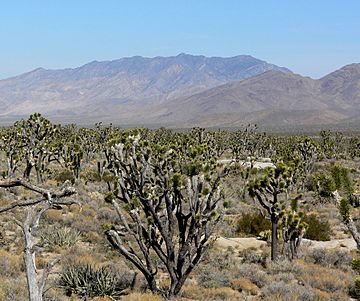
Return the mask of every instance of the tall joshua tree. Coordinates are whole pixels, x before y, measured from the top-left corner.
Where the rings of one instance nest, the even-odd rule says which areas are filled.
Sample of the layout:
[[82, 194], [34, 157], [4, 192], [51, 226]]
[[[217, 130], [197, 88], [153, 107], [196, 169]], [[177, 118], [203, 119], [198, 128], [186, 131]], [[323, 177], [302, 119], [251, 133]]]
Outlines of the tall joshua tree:
[[284, 163], [278, 163], [276, 168], [268, 168], [264, 170], [263, 176], [257, 178], [250, 182], [248, 186], [249, 193], [254, 199], [258, 201], [261, 206], [266, 209], [271, 221], [272, 226], [271, 239], [271, 260], [277, 260], [277, 250], [278, 224], [285, 208], [285, 202], [284, 195], [286, 191], [293, 183], [293, 176], [295, 171], [295, 167], [283, 164]]
[[[118, 232], [114, 229], [107, 231], [108, 239], [119, 252], [139, 269], [147, 281], [149, 289], [168, 298], [178, 294], [187, 278], [200, 261], [211, 240], [211, 235], [222, 214], [223, 196], [220, 186], [221, 178], [227, 174], [225, 170], [217, 166], [215, 154], [206, 142], [206, 133], [202, 133], [205, 137], [203, 143], [198, 145], [198, 139], [190, 134], [173, 134], [173, 141], [149, 141], [136, 136], [124, 135], [119, 143], [113, 145], [110, 163], [111, 169], [115, 177], [114, 189], [106, 196], [106, 200], [112, 204], [117, 211], [122, 228]], [[168, 287], [162, 289], [157, 282], [157, 274], [160, 268], [169, 275], [170, 283]]]

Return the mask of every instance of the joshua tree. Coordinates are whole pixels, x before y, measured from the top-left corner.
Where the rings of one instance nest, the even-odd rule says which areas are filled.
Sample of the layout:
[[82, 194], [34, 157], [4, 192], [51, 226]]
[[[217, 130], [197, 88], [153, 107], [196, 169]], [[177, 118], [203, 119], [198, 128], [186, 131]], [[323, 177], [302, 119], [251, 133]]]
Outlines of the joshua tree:
[[14, 177], [17, 170], [18, 170], [19, 166], [23, 160], [24, 154], [21, 142], [21, 135], [19, 123], [15, 123], [14, 126], [7, 128], [2, 130], [1, 135], [0, 144], [0, 148], [4, 153], [6, 160], [7, 165], [6, 167], [6, 171], [4, 171], [2, 176], [5, 178], [10, 178]]
[[304, 221], [304, 216], [305, 218], [304, 212], [299, 212], [298, 207], [298, 200], [301, 196], [300, 194], [297, 198], [291, 200], [291, 206], [289, 210], [284, 210], [282, 218], [282, 237], [284, 242], [283, 249], [283, 254], [287, 256], [291, 260], [297, 257], [298, 253], [298, 249], [301, 243], [302, 238], [306, 230], [307, 225]]
[[293, 184], [293, 177], [295, 170], [294, 166], [288, 166], [282, 163], [278, 163], [276, 168], [268, 168], [264, 170], [264, 175], [251, 181], [248, 186], [249, 194], [256, 199], [263, 208], [265, 208], [270, 217], [272, 225], [271, 240], [271, 260], [277, 260], [277, 245], [278, 227], [279, 221], [282, 215], [282, 211], [285, 209], [285, 199], [281, 199], [281, 197], [286, 191], [289, 186]]
[[338, 207], [344, 223], [348, 229], [356, 243], [359, 250], [360, 248], [360, 234], [355, 224], [351, 215], [351, 211], [352, 205], [358, 206], [358, 197], [354, 195], [354, 183], [349, 171], [346, 167], [339, 165], [335, 164], [331, 166], [330, 173], [332, 182], [331, 185], [327, 185], [328, 193], [333, 199]]
[[29, 179], [32, 169], [35, 168], [38, 183], [43, 182], [43, 176], [46, 168], [46, 164], [49, 163], [49, 156], [51, 155], [52, 145], [59, 127], [52, 124], [39, 113], [34, 113], [26, 120], [24, 120], [17, 125], [17, 127], [20, 132], [20, 146], [23, 150], [26, 163], [26, 167], [24, 173], [24, 178]]
[[306, 177], [310, 175], [313, 170], [315, 162], [316, 162], [318, 155], [318, 151], [314, 141], [313, 142], [310, 138], [306, 137], [298, 144], [298, 150], [300, 154], [300, 163], [302, 175], [302, 191], [306, 190], [305, 189], [305, 181]]
[[[135, 265], [146, 278], [149, 289], [168, 298], [179, 293], [186, 279], [200, 261], [211, 240], [211, 235], [221, 216], [221, 209], [223, 197], [220, 187], [220, 181], [227, 171], [216, 166], [216, 158], [206, 142], [206, 133], [200, 131], [202, 144], [198, 144], [199, 138], [192, 134], [173, 134], [171, 141], [168, 136], [166, 141], [149, 141], [136, 136], [123, 135], [120, 143], [116, 143], [112, 148], [110, 164], [111, 170], [115, 176], [114, 189], [106, 196], [106, 200], [112, 204], [118, 213], [121, 229], [117, 231], [113, 229], [107, 231], [108, 239], [117, 250], [127, 259]], [[168, 287], [162, 288], [156, 283], [159, 267], [169, 274], [170, 282]]]
[[30, 301], [42, 301], [45, 284], [52, 267], [59, 261], [57, 259], [47, 265], [39, 276], [35, 263], [36, 247], [37, 238], [36, 237], [40, 219], [44, 212], [51, 208], [56, 208], [62, 205], [69, 205], [75, 203], [73, 200], [62, 199], [75, 194], [75, 189], [66, 182], [60, 190], [56, 191], [45, 189], [35, 186], [26, 181], [19, 179], [0, 180], [0, 188], [22, 187], [41, 196], [37, 198], [33, 198], [21, 201], [15, 201], [7, 205], [0, 207], [0, 213], [8, 212], [17, 208], [25, 207], [26, 211], [26, 218], [22, 221], [16, 220], [16, 222], [21, 228], [23, 232], [25, 244], [24, 255], [24, 260], [28, 286], [29, 298]]

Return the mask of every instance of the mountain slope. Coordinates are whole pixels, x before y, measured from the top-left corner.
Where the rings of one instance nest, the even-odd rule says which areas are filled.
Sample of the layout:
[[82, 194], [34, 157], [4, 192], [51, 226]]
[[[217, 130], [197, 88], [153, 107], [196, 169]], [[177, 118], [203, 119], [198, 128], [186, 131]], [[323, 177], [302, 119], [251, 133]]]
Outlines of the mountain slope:
[[180, 125], [181, 124], [207, 126], [235, 126], [249, 122], [258, 123], [262, 125], [294, 125], [327, 124], [337, 123], [355, 116], [360, 112], [360, 64], [353, 64], [338, 70], [319, 80], [315, 80], [295, 74], [276, 71], [269, 71], [254, 77], [245, 80], [228, 83], [188, 97], [174, 100], [157, 109], [158, 113], [152, 120], [166, 124]]
[[123, 58], [118, 60], [99, 62], [95, 61], [75, 69], [53, 70], [37, 69], [19, 76], [0, 81], [0, 116], [25, 115], [38, 111], [54, 117], [67, 115], [80, 116], [104, 116], [113, 114], [113, 107], [117, 108], [122, 112], [134, 111], [140, 106], [165, 102], [169, 99], [190, 95], [230, 81], [244, 79], [271, 70], [290, 71], [254, 58], [250, 56], [239, 56], [228, 58], [197, 56], [182, 54], [174, 57], [161, 57], [149, 58], [139, 57]]

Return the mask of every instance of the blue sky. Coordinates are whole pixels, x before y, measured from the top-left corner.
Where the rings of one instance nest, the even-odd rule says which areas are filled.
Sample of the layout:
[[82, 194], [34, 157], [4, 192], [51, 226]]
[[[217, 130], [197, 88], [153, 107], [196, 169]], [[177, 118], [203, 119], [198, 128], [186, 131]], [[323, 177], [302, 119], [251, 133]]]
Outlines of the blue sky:
[[0, 78], [16, 75], [40, 67], [52, 69], [79, 66], [93, 60], [109, 60], [127, 56], [139, 55], [152, 57], [176, 55], [181, 52], [211, 56], [233, 56], [241, 54], [247, 54], [290, 69], [303, 75], [318, 78], [346, 64], [360, 61], [360, 0], [152, 0], [0, 0]]

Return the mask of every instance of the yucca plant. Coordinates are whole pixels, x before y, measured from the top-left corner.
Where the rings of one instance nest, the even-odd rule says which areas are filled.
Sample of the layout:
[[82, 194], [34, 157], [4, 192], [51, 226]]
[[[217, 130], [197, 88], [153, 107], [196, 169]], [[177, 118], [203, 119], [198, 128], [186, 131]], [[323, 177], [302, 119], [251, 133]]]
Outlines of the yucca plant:
[[67, 246], [71, 246], [73, 245], [81, 239], [81, 233], [78, 231], [74, 229], [66, 227], [64, 227], [56, 230], [53, 228], [48, 229], [46, 232], [42, 233], [41, 238], [41, 240], [42, 244], [46, 244], [50, 246], [57, 246], [62, 247]]
[[69, 293], [73, 293], [82, 296], [92, 297], [101, 296], [109, 296], [115, 298], [120, 296], [125, 288], [129, 286], [130, 282], [107, 267], [102, 267], [98, 269], [88, 264], [86, 265], [76, 265], [68, 267], [62, 274], [59, 281], [59, 286], [66, 290]]

